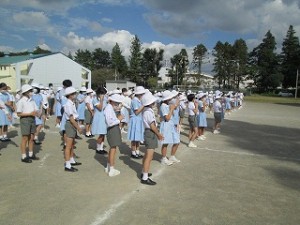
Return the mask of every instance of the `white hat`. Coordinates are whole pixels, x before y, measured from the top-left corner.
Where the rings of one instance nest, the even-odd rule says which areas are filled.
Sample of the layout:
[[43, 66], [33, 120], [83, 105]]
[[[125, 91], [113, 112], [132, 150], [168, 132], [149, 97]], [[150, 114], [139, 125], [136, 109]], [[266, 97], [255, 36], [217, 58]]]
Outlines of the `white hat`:
[[107, 99], [113, 101], [113, 102], [122, 103], [123, 101], [123, 96], [122, 96], [119, 94], [113, 94]]
[[39, 85], [39, 89], [44, 89], [46, 88], [42, 85]]
[[210, 91], [209, 94], [213, 94], [213, 91]]
[[45, 90], [49, 90], [49, 87], [45, 87]]
[[157, 98], [150, 93], [148, 93], [144, 95], [143, 96], [141, 100], [142, 105], [145, 106], [151, 105], [152, 103], [156, 102]]
[[30, 85], [34, 88], [40, 88], [40, 85], [37, 83], [33, 83]]
[[173, 97], [175, 97], [180, 93], [176, 91], [177, 90], [172, 90]]
[[112, 94], [122, 94], [122, 91], [118, 89], [114, 89], [112, 92]]
[[34, 89], [33, 88], [32, 86], [28, 84], [24, 84], [21, 88], [21, 93], [23, 94], [30, 90]]
[[199, 100], [200, 99], [206, 95], [205, 93], [200, 93], [198, 96]]
[[69, 87], [65, 89], [65, 91], [64, 95], [67, 96], [71, 94], [76, 93], [76, 89], [73, 87]]
[[172, 94], [173, 93], [168, 90], [167, 90], [163, 92], [162, 95], [162, 101], [165, 101], [173, 98], [175, 96]]
[[135, 95], [138, 95], [146, 93], [146, 89], [142, 86], [137, 86], [135, 91]]
[[182, 94], [182, 95], [179, 96], [179, 101], [185, 101], [186, 100], [186, 96]]
[[93, 93], [93, 90], [91, 88], [87, 88], [89, 89], [86, 89], [86, 93], [89, 94], [89, 93]]
[[86, 90], [86, 87], [82, 86], [84, 87], [81, 87], [80, 91], [82, 92], [86, 92], [87, 88]]
[[216, 94], [215, 99], [220, 99], [221, 97], [221, 95], [217, 95]]

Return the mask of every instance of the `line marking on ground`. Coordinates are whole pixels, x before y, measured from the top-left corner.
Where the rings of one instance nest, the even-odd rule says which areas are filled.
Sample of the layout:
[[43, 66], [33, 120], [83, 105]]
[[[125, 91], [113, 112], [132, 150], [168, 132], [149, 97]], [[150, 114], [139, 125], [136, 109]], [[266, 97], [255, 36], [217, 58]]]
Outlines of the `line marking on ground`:
[[38, 166], [39, 168], [43, 167], [43, 164], [44, 166], [46, 159], [51, 155], [47, 153], [46, 153], [44, 157], [40, 160], [40, 165]]
[[244, 155], [249, 156], [266, 157], [270, 157], [278, 159], [288, 160], [295, 161], [300, 161], [300, 158], [293, 158], [277, 156], [272, 156], [264, 154], [259, 154], [243, 152], [229, 151], [222, 150], [212, 149], [206, 147], [204, 148], [199, 148], [197, 149], [203, 150], [215, 152], [225, 153], [227, 154], [231, 154]]
[[[94, 221], [91, 225], [100, 225], [102, 224], [110, 218], [112, 217], [119, 207], [120, 207], [128, 201], [134, 196], [136, 195], [136, 193], [141, 191], [145, 189], [147, 187], [144, 185], [140, 184], [137, 189], [129, 193], [123, 197], [120, 201], [116, 203], [111, 205], [108, 210], [96, 217]], [[156, 171], [155, 172], [155, 177], [159, 177], [162, 173], [166, 167], [161, 167]]]

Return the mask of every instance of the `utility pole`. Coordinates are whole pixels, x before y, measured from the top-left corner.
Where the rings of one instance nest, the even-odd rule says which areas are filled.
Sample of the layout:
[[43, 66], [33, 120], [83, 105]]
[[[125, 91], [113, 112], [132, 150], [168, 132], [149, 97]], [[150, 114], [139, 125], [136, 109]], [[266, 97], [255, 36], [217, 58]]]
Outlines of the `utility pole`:
[[295, 96], [295, 100], [297, 98], [298, 90], [298, 84], [299, 72], [297, 68], [296, 84]]

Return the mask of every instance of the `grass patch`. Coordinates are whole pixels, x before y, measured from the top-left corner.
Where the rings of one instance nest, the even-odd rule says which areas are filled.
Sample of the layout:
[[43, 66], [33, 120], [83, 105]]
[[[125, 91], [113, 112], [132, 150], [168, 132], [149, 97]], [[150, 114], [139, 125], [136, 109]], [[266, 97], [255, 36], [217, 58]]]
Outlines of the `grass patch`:
[[256, 95], [253, 95], [249, 96], [245, 96], [245, 100], [248, 101], [255, 102], [268, 103], [285, 104], [300, 104], [300, 98], [295, 99], [294, 97], [274, 97], [270, 96]]

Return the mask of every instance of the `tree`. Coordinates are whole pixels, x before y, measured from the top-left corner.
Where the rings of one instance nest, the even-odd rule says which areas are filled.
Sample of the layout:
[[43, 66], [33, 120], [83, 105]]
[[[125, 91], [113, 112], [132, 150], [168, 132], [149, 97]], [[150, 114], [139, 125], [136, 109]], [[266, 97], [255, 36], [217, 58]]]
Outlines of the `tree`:
[[160, 69], [161, 69], [162, 65], [163, 57], [164, 50], [162, 49], [159, 50], [147, 48], [144, 52], [143, 54], [142, 67], [142, 72], [146, 81], [148, 78], [157, 77]]
[[5, 53], [0, 51], [0, 57], [4, 57], [5, 55]]
[[106, 80], [113, 80], [114, 78], [114, 76], [113, 69], [107, 68], [103, 68], [99, 69], [93, 70], [91, 80], [92, 88], [95, 89], [100, 86], [105, 86], [106, 82]]
[[51, 51], [43, 49], [41, 49], [38, 45], [32, 53], [33, 54], [47, 54], [51, 53]]
[[276, 47], [276, 43], [275, 38], [269, 30], [265, 36], [261, 44], [255, 48], [253, 50], [250, 54], [250, 61], [256, 70], [255, 76], [257, 86], [260, 91], [265, 92], [275, 88], [279, 86], [282, 81], [282, 75], [279, 70], [279, 56], [275, 53]]
[[73, 57], [70, 51], [69, 50], [68, 57], [69, 58], [73, 60]]
[[93, 65], [93, 69], [109, 68], [111, 64], [111, 62], [110, 53], [107, 51], [105, 51], [100, 48], [96, 48], [93, 52], [92, 55]]
[[171, 58], [171, 62], [173, 70], [171, 71], [170, 75], [172, 76], [172, 80], [173, 84], [175, 84], [174, 80], [176, 79], [176, 84], [181, 85], [183, 82], [184, 75], [186, 74], [189, 63], [188, 57], [186, 49], [181, 49], [180, 53], [175, 55]]
[[141, 76], [142, 68], [142, 52], [141, 54], [142, 47], [141, 47], [142, 45], [137, 35], [135, 35], [131, 42], [130, 52], [131, 54], [129, 58], [129, 76], [132, 81], [141, 84], [142, 82]]
[[292, 25], [291, 25], [288, 30], [285, 38], [282, 45], [281, 62], [281, 70], [284, 76], [282, 84], [284, 88], [290, 87], [294, 87], [296, 83], [296, 72], [298, 68], [299, 70], [300, 58], [300, 51], [299, 38], [294, 34], [296, 33]]
[[84, 51], [80, 49], [76, 51], [74, 59], [76, 62], [91, 70], [93, 70], [94, 66], [93, 67], [94, 62], [93, 64], [92, 54], [91, 52], [87, 50]]
[[207, 52], [207, 48], [202, 44], [199, 44], [194, 48], [193, 53], [193, 59], [192, 63], [198, 70], [199, 77], [199, 81], [200, 83], [201, 71], [202, 73], [201, 67], [202, 69], [203, 60]]
[[248, 48], [246, 43], [243, 39], [239, 39], [234, 42], [233, 47], [234, 59], [231, 61], [235, 62], [234, 71], [234, 78], [233, 78], [235, 85], [236, 89], [239, 89], [240, 83], [242, 81], [243, 77], [247, 75], [247, 68], [248, 52]]
[[124, 56], [123, 56], [119, 46], [118, 43], [116, 43], [112, 50], [111, 55], [111, 65], [114, 70], [115, 75], [119, 77], [121, 74], [121, 76], [123, 79], [128, 69], [128, 67]]

